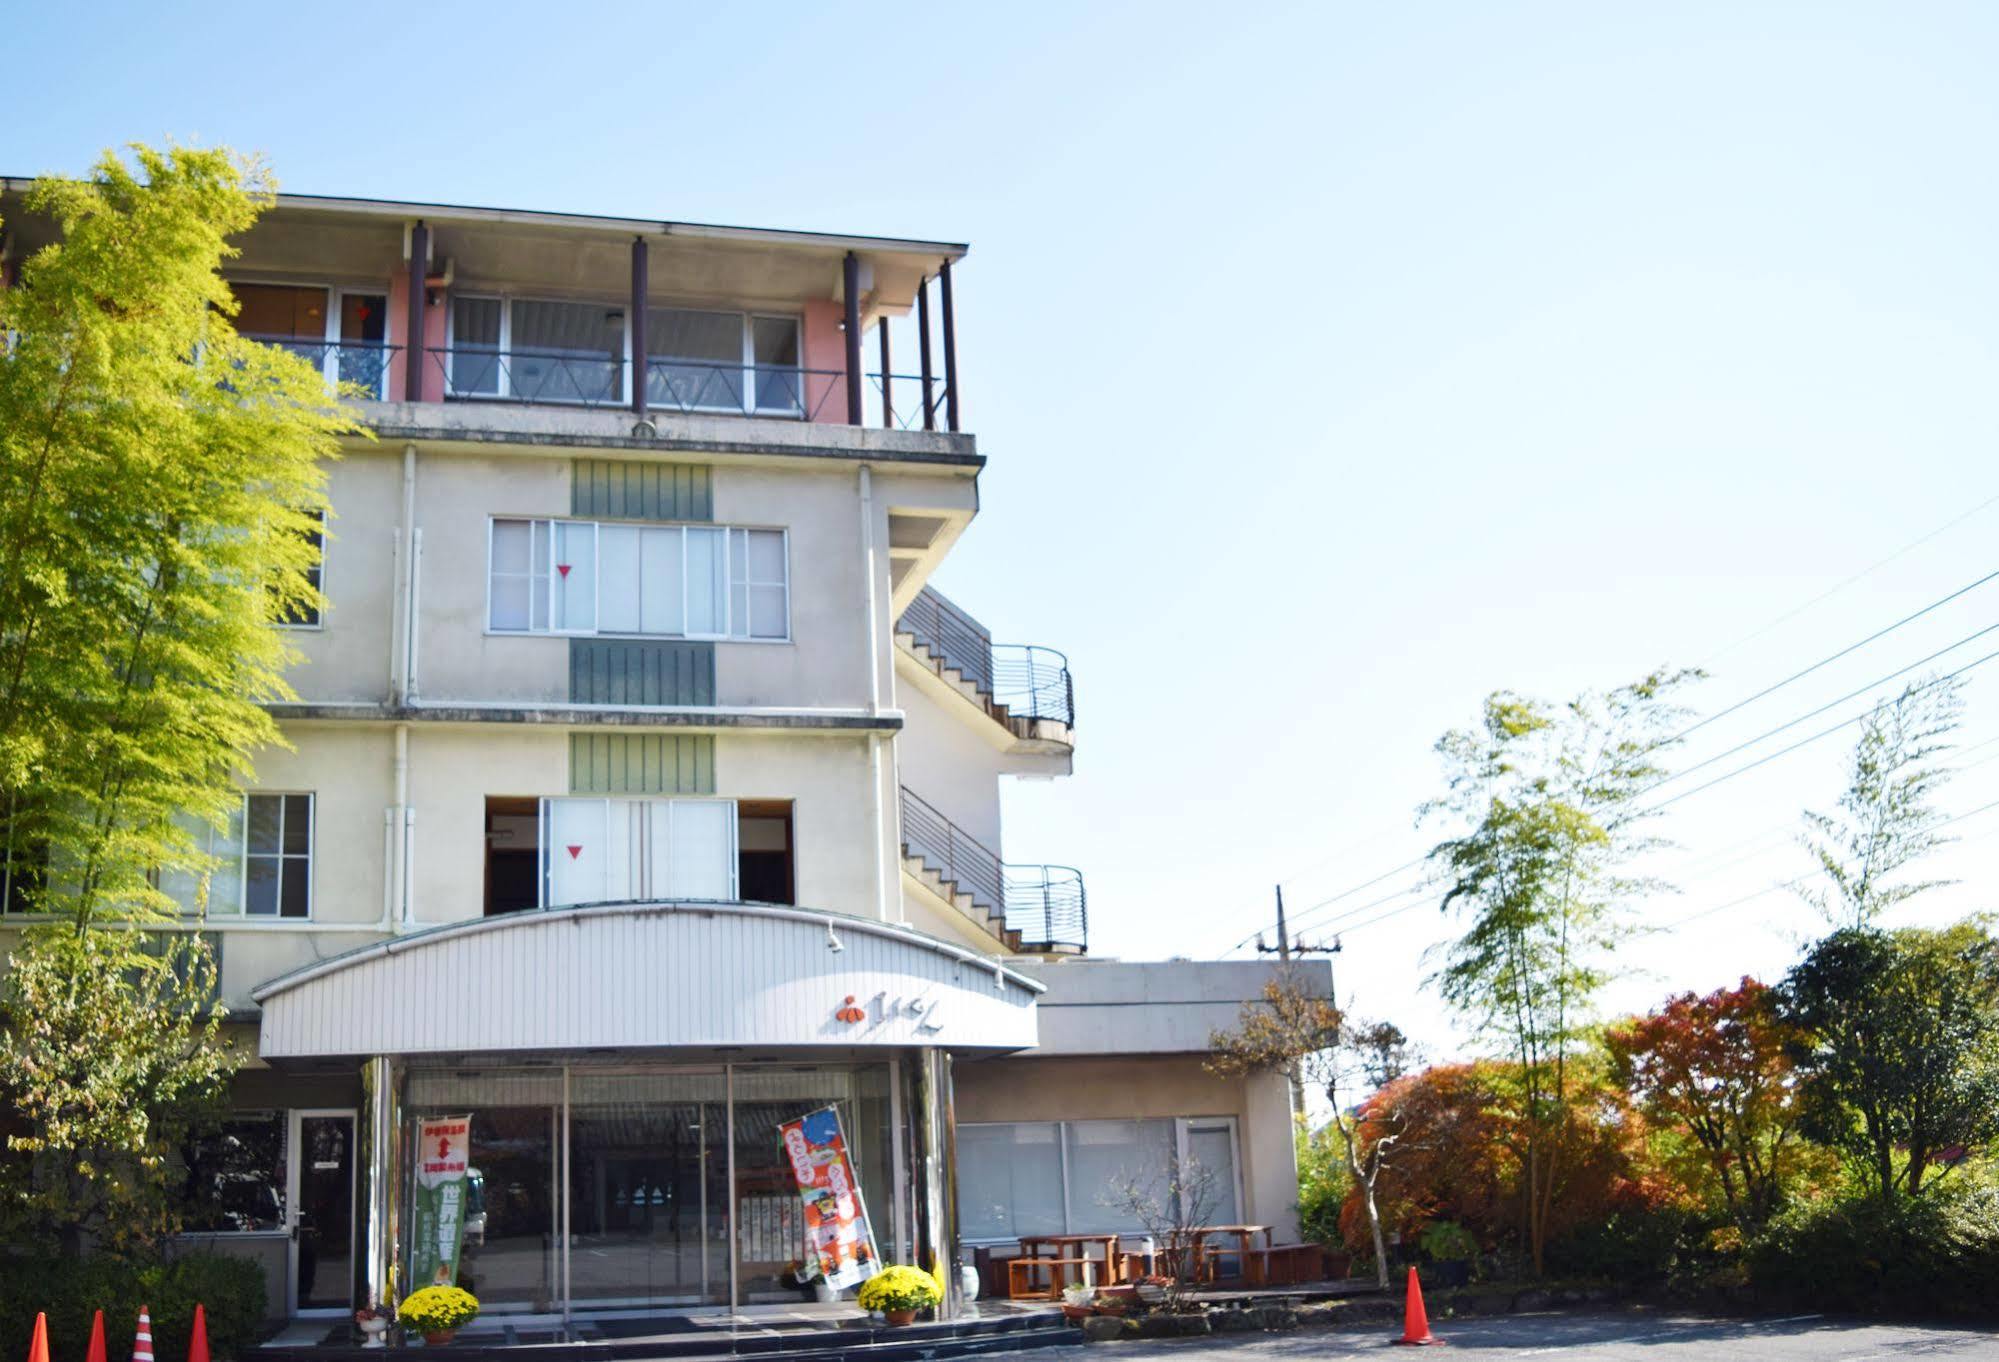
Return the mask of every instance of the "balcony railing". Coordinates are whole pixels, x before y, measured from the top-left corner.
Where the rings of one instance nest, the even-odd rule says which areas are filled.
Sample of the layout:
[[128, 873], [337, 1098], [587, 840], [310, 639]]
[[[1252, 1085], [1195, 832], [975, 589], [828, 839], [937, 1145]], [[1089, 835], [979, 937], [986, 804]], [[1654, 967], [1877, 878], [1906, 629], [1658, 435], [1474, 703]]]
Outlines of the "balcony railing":
[[898, 621], [897, 630], [909, 634], [1010, 718], [1052, 721], [1074, 727], [1073, 682], [1063, 653], [1040, 645], [994, 644], [987, 628], [934, 589], [925, 586]]
[[986, 913], [1001, 919], [1009, 944], [1018, 950], [1080, 952], [1087, 947], [1087, 903], [1081, 872], [1066, 866], [1009, 864], [906, 787], [900, 791], [904, 856], [917, 858]]
[[381, 342], [316, 340], [246, 333], [244, 338], [284, 349], [320, 368], [330, 383], [353, 384], [377, 400], [385, 397], [391, 364], [402, 351], [402, 347]]

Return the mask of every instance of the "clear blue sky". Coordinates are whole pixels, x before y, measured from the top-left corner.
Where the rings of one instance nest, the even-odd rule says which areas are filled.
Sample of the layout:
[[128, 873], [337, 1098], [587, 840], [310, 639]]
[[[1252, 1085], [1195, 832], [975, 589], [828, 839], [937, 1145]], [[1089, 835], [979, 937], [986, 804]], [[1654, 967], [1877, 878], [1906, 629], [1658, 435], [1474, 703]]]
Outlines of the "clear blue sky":
[[[1999, 142], [1999, 12], [1983, 5], [1381, 5], [423, 6], [29, 6], [10, 18], [9, 118], [0, 170], [79, 170], [104, 145], [173, 136], [263, 151], [288, 189], [968, 239], [960, 313], [967, 421], [988, 457], [983, 515], [938, 582], [1004, 638], [1065, 648], [1076, 670], [1081, 742], [1073, 780], [1009, 790], [1007, 854], [1086, 870], [1096, 949], [1130, 957], [1224, 952], [1265, 918], [1274, 879], [1301, 908], [1392, 868], [1432, 840], [1411, 812], [1439, 783], [1429, 744], [1499, 685], [1552, 696], [1622, 681], [1659, 662], [1711, 664], [1699, 702], [1715, 710], [1999, 565], [1999, 506], [1982, 511], [1771, 629], [1787, 612], [1994, 497], [1999, 227], [1991, 151]], [[1802, 805], [1836, 797], [1843, 734], [1677, 805], [1665, 828], [1683, 847], [1660, 862], [1683, 892], [1645, 907], [1654, 925], [1720, 909], [1634, 946], [1616, 1006], [1784, 967], [1814, 919], [1784, 892], [1725, 907], [1805, 868], [1788, 837]], [[1998, 583], [1704, 732], [1685, 757], [1697, 761], [1999, 619]], [[1347, 935], [1340, 989], [1446, 1051], [1455, 1039], [1419, 981], [1421, 950], [1447, 930], [1432, 902]], [[1942, 870], [1964, 878], [1899, 919], [1934, 920], [1988, 904], [1999, 810], [1966, 818]], [[1945, 796], [1954, 813], [1999, 798], [1995, 742]], [[1964, 743], [1999, 738], [1999, 688], [1978, 672]], [[1392, 878], [1308, 919], [1307, 929], [1402, 886]]]

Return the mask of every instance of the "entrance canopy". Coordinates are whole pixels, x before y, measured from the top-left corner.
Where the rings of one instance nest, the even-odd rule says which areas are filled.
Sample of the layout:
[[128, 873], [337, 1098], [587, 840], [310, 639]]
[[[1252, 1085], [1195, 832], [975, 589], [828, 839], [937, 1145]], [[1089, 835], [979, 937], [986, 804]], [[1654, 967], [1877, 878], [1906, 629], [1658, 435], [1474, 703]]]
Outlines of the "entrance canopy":
[[564, 1052], [685, 1047], [933, 1047], [951, 1050], [1031, 1048], [1036, 1042], [1035, 999], [1044, 986], [989, 959], [899, 926], [820, 912], [748, 904], [646, 902], [527, 911], [445, 925], [330, 958], [273, 980], [252, 992], [262, 1011], [259, 1052], [268, 1060], [347, 1056]]

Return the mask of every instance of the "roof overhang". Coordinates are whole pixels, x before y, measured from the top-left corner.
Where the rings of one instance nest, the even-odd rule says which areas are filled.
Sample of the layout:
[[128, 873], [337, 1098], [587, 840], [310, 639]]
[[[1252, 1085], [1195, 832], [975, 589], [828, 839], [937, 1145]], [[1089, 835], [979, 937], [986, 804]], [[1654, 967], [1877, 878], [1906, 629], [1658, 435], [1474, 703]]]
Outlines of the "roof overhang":
[[529, 911], [441, 926], [352, 951], [280, 976], [252, 992], [261, 1010], [259, 1052], [266, 1061], [378, 1055], [541, 1054], [692, 1048], [841, 1050], [916, 1046], [963, 1050], [1018, 1050], [1037, 1043], [1036, 998], [1045, 986], [996, 961], [901, 926], [808, 910], [728, 902], [643, 902]]

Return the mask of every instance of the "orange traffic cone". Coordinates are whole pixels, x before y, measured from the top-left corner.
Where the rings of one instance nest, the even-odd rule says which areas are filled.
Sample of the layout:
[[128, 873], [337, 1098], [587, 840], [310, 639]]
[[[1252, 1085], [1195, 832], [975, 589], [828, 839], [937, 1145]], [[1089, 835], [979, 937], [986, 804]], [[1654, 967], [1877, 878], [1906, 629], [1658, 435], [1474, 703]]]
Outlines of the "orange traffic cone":
[[91, 1332], [87, 1351], [86, 1362], [107, 1362], [107, 1352], [103, 1313], [100, 1309], [94, 1312]]
[[50, 1357], [47, 1333], [47, 1322], [45, 1313], [38, 1312], [33, 1328], [28, 1362], [50, 1362]]
[[1392, 1341], [1398, 1345], [1441, 1345], [1444, 1341], [1431, 1334], [1416, 1268], [1412, 1266], [1408, 1272], [1405, 1312], [1405, 1328], [1402, 1337]]
[[151, 1328], [147, 1307], [142, 1305], [139, 1314], [136, 1337], [132, 1355], [132, 1362], [155, 1362], [152, 1343]]
[[195, 1307], [191, 1336], [186, 1362], [210, 1362], [210, 1354], [205, 1317], [205, 1307], [199, 1301]]

